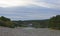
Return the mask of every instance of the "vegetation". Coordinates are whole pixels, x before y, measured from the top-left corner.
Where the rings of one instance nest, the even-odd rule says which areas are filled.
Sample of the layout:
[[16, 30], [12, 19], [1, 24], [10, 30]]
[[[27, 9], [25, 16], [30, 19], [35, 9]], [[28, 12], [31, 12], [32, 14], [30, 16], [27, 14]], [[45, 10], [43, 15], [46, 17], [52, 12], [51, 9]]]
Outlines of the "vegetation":
[[48, 24], [48, 19], [44, 20], [28, 20], [24, 21], [24, 24], [32, 24], [32, 27], [39, 28], [45, 28], [49, 26], [47, 26]]
[[9, 27], [13, 28], [14, 26], [15, 28], [14, 24], [10, 19], [3, 16], [1, 16], [0, 19], [0, 26]]
[[[16, 21], [10, 21], [12, 20], [3, 16], [0, 17], [0, 26], [8, 27], [12, 28], [15, 27], [19, 27], [17, 26], [22, 27], [29, 27], [42, 28], [51, 28], [56, 29], [60, 29], [60, 15], [57, 15], [50, 18], [51, 19], [39, 20], [30, 20], [20, 21], [22, 20]], [[31, 24], [33, 25], [30, 25]]]
[[51, 18], [50, 17], [49, 23], [49, 27], [55, 29], [60, 29], [60, 15], [56, 15], [58, 16], [55, 16]]

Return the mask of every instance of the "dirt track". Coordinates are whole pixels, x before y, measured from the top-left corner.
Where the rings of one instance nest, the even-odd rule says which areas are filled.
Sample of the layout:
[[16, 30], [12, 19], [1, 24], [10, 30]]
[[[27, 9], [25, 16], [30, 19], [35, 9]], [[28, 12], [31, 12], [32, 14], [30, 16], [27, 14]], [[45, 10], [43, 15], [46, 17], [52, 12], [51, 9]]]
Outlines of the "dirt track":
[[13, 28], [8, 28], [0, 27], [0, 36], [60, 36], [60, 31], [58, 30], [50, 30], [47, 28], [37, 28], [39, 29], [33, 28], [28, 28], [30, 27], [24, 28], [15, 28], [11, 29]]

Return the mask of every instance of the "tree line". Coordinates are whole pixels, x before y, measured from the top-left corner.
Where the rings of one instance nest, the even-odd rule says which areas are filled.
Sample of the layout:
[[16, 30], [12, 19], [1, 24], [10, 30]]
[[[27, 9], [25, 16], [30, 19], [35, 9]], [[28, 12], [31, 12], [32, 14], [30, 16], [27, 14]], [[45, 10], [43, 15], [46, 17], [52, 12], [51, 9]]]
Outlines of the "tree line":
[[32, 23], [32, 27], [41, 28], [51, 28], [56, 29], [60, 29], [60, 15], [57, 15], [50, 18], [50, 19], [38, 20], [32, 20], [20, 21], [22, 20], [16, 21], [10, 21], [12, 20], [3, 16], [0, 17], [0, 26], [9, 27], [19, 27], [17, 26], [22, 27], [28, 27], [28, 24]]

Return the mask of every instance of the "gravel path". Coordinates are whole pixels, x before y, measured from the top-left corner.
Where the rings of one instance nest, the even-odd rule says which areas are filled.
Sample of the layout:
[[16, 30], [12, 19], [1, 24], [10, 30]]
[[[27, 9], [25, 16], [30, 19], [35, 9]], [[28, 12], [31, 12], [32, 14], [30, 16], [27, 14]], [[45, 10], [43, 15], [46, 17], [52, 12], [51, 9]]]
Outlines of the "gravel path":
[[47, 28], [37, 28], [39, 29], [33, 28], [28, 27], [26, 28], [21, 28], [17, 27], [19, 28], [15, 28], [11, 29], [13, 28], [8, 28], [0, 27], [0, 36], [60, 36], [60, 31], [58, 30], [50, 30]]

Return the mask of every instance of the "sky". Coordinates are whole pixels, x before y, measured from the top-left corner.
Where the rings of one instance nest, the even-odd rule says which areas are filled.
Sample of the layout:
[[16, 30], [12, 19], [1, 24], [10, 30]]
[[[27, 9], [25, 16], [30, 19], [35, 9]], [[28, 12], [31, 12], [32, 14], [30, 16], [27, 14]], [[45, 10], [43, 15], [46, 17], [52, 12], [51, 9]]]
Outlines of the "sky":
[[52, 17], [53, 16], [60, 15], [60, 0], [0, 0], [0, 16], [4, 16], [9, 18], [13, 20], [35, 20], [48, 19]]

